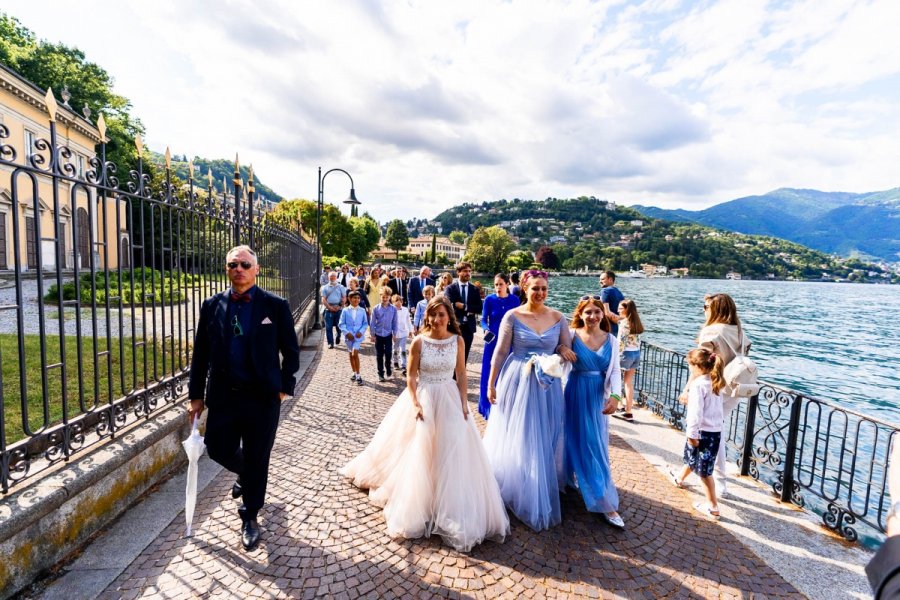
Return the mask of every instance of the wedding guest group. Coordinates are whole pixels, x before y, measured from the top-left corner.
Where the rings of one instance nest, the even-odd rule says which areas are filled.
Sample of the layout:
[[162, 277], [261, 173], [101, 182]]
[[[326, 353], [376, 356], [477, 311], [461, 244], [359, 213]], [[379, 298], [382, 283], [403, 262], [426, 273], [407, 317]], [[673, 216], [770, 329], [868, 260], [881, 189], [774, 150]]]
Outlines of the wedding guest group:
[[[485, 540], [503, 541], [510, 529], [507, 511], [536, 532], [558, 525], [563, 519], [560, 496], [567, 488], [580, 496], [586, 509], [612, 528], [625, 529], [609, 451], [609, 417], [618, 411], [628, 420], [633, 420], [635, 375], [640, 366], [640, 343], [644, 328], [634, 300], [626, 297], [614, 286], [615, 274], [603, 272], [601, 293], [581, 296], [570, 320], [548, 305], [550, 276], [539, 269], [521, 273], [521, 299], [512, 293], [508, 275], [495, 274], [492, 293], [484, 297], [471, 279], [472, 265], [460, 261], [455, 282], [446, 272], [438, 279], [442, 292], [436, 291], [427, 266], [405, 282], [408, 308], [394, 291], [404, 278], [401, 272], [383, 280], [375, 267], [368, 282], [380, 281], [379, 300], [366, 323], [360, 292], [353, 289], [341, 320], [341, 332], [350, 353], [351, 379], [362, 386], [358, 351], [367, 325], [375, 347], [376, 367], [380, 382], [393, 377], [393, 370], [403, 369], [406, 384], [362, 453], [340, 470], [358, 487], [369, 490], [370, 501], [383, 508], [389, 534], [411, 539], [436, 534], [456, 550], [466, 551]], [[725, 456], [721, 439], [729, 411], [737, 404], [722, 376], [724, 365], [750, 345], [742, 330], [734, 302], [727, 294], [710, 294], [705, 299], [706, 322], [697, 339], [699, 348], [688, 353], [690, 376], [686, 392], [687, 429], [682, 468], [670, 470], [672, 480], [679, 488], [692, 472], [700, 477], [706, 498], [693, 507], [706, 517], [717, 518], [724, 485], [719, 483], [719, 461]], [[478, 410], [488, 422], [480, 439], [467, 403], [466, 361], [478, 323], [485, 332]], [[403, 349], [412, 336], [408, 361]]]
[[259, 269], [256, 253], [249, 246], [236, 246], [226, 254], [225, 272], [231, 284], [230, 288], [205, 300], [201, 307], [195, 337], [190, 371], [188, 416], [191, 421], [208, 407], [204, 441], [210, 458], [238, 476], [231, 489], [232, 497], [244, 500], [237, 511], [241, 521], [241, 541], [246, 550], [257, 548], [261, 535], [257, 517], [265, 502], [270, 457], [279, 420], [281, 401], [293, 394], [299, 362], [299, 346], [289, 302], [255, 285]]

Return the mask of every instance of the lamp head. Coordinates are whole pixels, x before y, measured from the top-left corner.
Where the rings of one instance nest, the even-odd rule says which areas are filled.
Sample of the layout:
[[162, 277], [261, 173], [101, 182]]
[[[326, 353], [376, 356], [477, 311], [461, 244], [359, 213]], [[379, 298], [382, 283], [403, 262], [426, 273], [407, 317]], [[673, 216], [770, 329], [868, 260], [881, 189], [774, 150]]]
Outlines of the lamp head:
[[355, 195], [355, 189], [351, 188], [349, 197], [343, 203], [349, 204], [352, 205], [357, 205], [361, 204], [361, 202], [357, 200], [356, 196]]

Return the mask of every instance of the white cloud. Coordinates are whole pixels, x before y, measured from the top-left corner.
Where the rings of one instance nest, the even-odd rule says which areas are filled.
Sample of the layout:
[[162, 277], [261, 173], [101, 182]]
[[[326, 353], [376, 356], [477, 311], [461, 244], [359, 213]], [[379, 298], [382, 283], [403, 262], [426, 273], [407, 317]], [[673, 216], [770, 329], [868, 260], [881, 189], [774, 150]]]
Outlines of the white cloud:
[[[538, 198], [588, 194], [624, 202], [696, 208], [785, 186], [865, 191], [897, 186], [892, 175], [900, 141], [900, 119], [894, 109], [900, 95], [897, 32], [900, 27], [900, 4], [893, 1], [810, 0], [799, 2], [653, 0], [629, 2], [460, 0], [454, 2], [345, 0], [327, 3], [279, 1], [121, 2], [82, 1], [77, 14], [91, 16], [78, 24], [67, 11], [24, 0], [7, 0], [2, 7], [42, 38], [78, 46], [116, 78], [116, 90], [132, 100], [135, 113], [146, 123], [150, 147], [212, 158], [240, 154], [266, 184], [287, 197], [315, 197], [317, 166], [343, 168], [352, 173], [364, 209], [381, 219], [433, 216], [452, 204], [517, 197]], [[336, 174], [327, 180], [326, 199], [339, 203], [350, 185]]]

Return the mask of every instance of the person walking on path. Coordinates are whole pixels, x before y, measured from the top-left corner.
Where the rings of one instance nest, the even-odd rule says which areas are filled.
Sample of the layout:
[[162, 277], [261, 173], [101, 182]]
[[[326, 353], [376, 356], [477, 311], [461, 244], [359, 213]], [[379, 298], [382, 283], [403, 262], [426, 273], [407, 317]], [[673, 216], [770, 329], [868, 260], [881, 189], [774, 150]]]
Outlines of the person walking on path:
[[618, 512], [619, 498], [612, 476], [609, 455], [609, 415], [616, 409], [621, 391], [621, 377], [619, 361], [618, 340], [608, 332], [609, 323], [605, 316], [603, 304], [590, 296], [583, 296], [575, 309], [572, 320], [572, 350], [577, 357], [565, 386], [565, 439], [564, 468], [568, 486], [579, 489], [588, 511], [600, 513], [606, 522], [618, 528], [624, 528], [625, 524]]
[[360, 296], [359, 294], [360, 300], [359, 304], [365, 311], [369, 317], [371, 313], [371, 307], [369, 304], [367, 295], [361, 292], [359, 283], [357, 279], [351, 278], [349, 281], [348, 291], [347, 289], [348, 300], [349, 302], [349, 294], [354, 291], [360, 291]]
[[395, 369], [402, 369], [402, 374], [405, 378], [407, 374], [407, 342], [410, 337], [411, 331], [411, 322], [409, 314], [409, 309], [403, 305], [401, 296], [395, 293], [391, 300], [397, 312], [398, 328], [396, 342], [393, 346], [393, 365]]
[[[326, 337], [329, 348], [333, 348], [336, 341], [339, 343], [340, 339], [339, 321], [342, 309], [346, 301], [346, 289], [337, 282], [337, 273], [333, 271], [329, 273], [329, 282], [321, 288], [320, 294], [322, 299], [323, 309], [323, 321], [326, 332]], [[336, 331], [338, 335], [336, 340], [334, 333]]]
[[619, 303], [624, 299], [624, 294], [615, 286], [616, 274], [612, 271], [606, 271], [600, 274], [599, 280], [601, 287], [601, 291], [600, 295], [605, 308], [605, 316], [610, 320], [611, 326], [611, 334], [618, 337], [618, 323], [620, 319], [618, 312]]
[[[401, 304], [405, 307], [409, 308], [409, 291], [408, 287], [409, 283], [407, 270], [403, 268], [396, 269], [394, 278], [390, 282], [390, 287], [392, 291], [392, 295], [397, 295], [401, 297]], [[409, 320], [408, 313], [407, 314], [407, 320]]]
[[382, 282], [382, 270], [377, 266], [373, 266], [370, 271], [369, 276], [365, 283], [364, 290], [368, 297], [369, 305], [373, 308], [380, 303]]
[[461, 262], [456, 265], [458, 279], [445, 289], [445, 295], [453, 307], [457, 321], [460, 327], [465, 345], [465, 358], [467, 362], [478, 323], [483, 307], [483, 302], [479, 291], [470, 281], [472, 270], [471, 264], [467, 262]]
[[390, 289], [384, 287], [381, 291], [381, 302], [373, 308], [370, 324], [370, 330], [371, 340], [375, 343], [376, 353], [376, 364], [380, 382], [385, 382], [385, 373], [388, 379], [392, 377], [391, 359], [392, 355], [392, 343], [397, 337], [399, 330], [398, 314], [395, 308], [390, 302]]
[[436, 294], [435, 289], [433, 285], [426, 285], [423, 289], [424, 298], [418, 302], [415, 308], [415, 313], [413, 317], [413, 328], [414, 335], [418, 335], [424, 320], [425, 312], [427, 305]]
[[362, 295], [359, 291], [354, 289], [348, 295], [350, 306], [342, 311], [340, 319], [340, 330], [345, 339], [349, 355], [349, 359], [352, 372], [351, 379], [358, 385], [363, 385], [360, 370], [359, 349], [364, 339], [365, 331], [368, 325], [368, 315], [362, 307], [360, 302]]
[[425, 265], [421, 269], [417, 277], [410, 279], [408, 286], [408, 297], [410, 310], [416, 310], [419, 303], [425, 298], [424, 293], [425, 287], [429, 286], [434, 286], [435, 282], [431, 275], [431, 270], [429, 266]]
[[533, 270], [524, 273], [523, 284], [527, 300], [526, 304], [507, 312], [501, 323], [488, 386], [488, 396], [493, 404], [484, 437], [484, 444], [506, 505], [523, 522], [537, 532], [558, 524], [562, 519], [559, 493], [566, 483], [562, 462], [564, 446], [564, 403], [560, 379], [542, 377], [533, 367], [534, 355], [558, 353], [562, 359], [571, 362], [577, 358], [571, 349], [571, 337], [563, 314], [544, 305], [548, 292], [548, 276], [546, 272]]
[[670, 472], [675, 486], [680, 488], [688, 475], [693, 472], [699, 476], [703, 484], [707, 502], [694, 502], [693, 507], [706, 516], [717, 518], [719, 514], [713, 473], [720, 445], [723, 420], [723, 398], [721, 392], [725, 385], [722, 373], [724, 366], [721, 357], [705, 349], [696, 349], [689, 351], [686, 358], [691, 374], [688, 390], [687, 412], [685, 422], [686, 440], [683, 457], [684, 467], [680, 473]]
[[[751, 344], [743, 330], [734, 300], [728, 294], [710, 294], [704, 300], [704, 309], [706, 321], [697, 338], [698, 347], [714, 353], [721, 358], [724, 368], [733, 360], [739, 348], [743, 355], [749, 352]], [[720, 498], [727, 494], [727, 460], [726, 445], [723, 441], [719, 446], [715, 471], [716, 486]], [[723, 401], [723, 418], [726, 423], [729, 419], [732, 412], [742, 399], [726, 386], [722, 391]]]
[[293, 394], [299, 363], [299, 346], [288, 301], [255, 286], [259, 268], [256, 255], [249, 246], [235, 246], [226, 255], [226, 272], [232, 287], [203, 301], [194, 341], [190, 373], [188, 417], [191, 421], [208, 406], [205, 441], [210, 458], [238, 476], [232, 488], [232, 497], [243, 497], [243, 503], [238, 510], [242, 523], [242, 544], [246, 550], [253, 550], [261, 540], [257, 514], [264, 505], [270, 456], [274, 442], [282, 401]]
[[501, 273], [494, 276], [494, 293], [487, 296], [484, 300], [480, 324], [485, 332], [482, 365], [478, 411], [485, 419], [489, 418], [491, 404], [487, 393], [491, 362], [496, 344], [496, 339], [502, 319], [509, 310], [520, 306], [519, 298], [510, 294], [508, 277]]
[[436, 295], [444, 295], [446, 288], [450, 286], [453, 282], [453, 276], [448, 272], [443, 272], [438, 279], [436, 286]]
[[619, 411], [623, 420], [634, 421], [632, 412], [634, 399], [634, 378], [640, 362], [640, 336], [644, 331], [634, 300], [625, 298], [618, 305], [619, 321], [618, 342], [620, 357], [620, 365], [623, 375], [623, 382], [625, 398], [625, 407]]
[[443, 298], [435, 298], [428, 305], [423, 331], [413, 342], [407, 386], [388, 411], [365, 450], [340, 470], [357, 487], [370, 489], [369, 500], [383, 509], [388, 533], [394, 537], [415, 538], [436, 534], [458, 551], [467, 552], [487, 538], [501, 543], [509, 532], [509, 520], [476, 426], [468, 411], [464, 345], [449, 302]]

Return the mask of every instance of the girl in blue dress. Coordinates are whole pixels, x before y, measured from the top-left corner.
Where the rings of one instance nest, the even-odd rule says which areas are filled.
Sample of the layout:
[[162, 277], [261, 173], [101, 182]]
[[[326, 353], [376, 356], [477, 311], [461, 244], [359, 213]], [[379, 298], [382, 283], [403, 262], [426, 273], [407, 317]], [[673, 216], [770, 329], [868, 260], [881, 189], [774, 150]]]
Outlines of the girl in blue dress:
[[483, 354], [480, 387], [480, 398], [478, 408], [479, 412], [486, 420], [489, 416], [491, 404], [487, 394], [488, 382], [493, 354], [497, 344], [496, 336], [498, 335], [501, 321], [508, 311], [521, 305], [518, 296], [510, 295], [508, 275], [501, 273], [494, 276], [494, 293], [486, 297], [483, 304], [483, 311], [480, 324], [485, 331], [485, 342]]
[[572, 319], [573, 337], [572, 348], [577, 357], [565, 387], [565, 445], [564, 466], [568, 485], [579, 490], [588, 510], [600, 513], [608, 523], [618, 528], [624, 528], [624, 522], [618, 512], [618, 494], [612, 478], [609, 457], [608, 415], [615, 411], [620, 399], [621, 383], [618, 342], [609, 332], [609, 322], [605, 316], [603, 302], [591, 296], [583, 296], [576, 308]]
[[536, 368], [535, 355], [558, 353], [564, 360], [572, 362], [576, 358], [571, 349], [571, 338], [563, 314], [544, 305], [548, 292], [548, 275], [541, 271], [527, 271], [522, 280], [527, 303], [507, 312], [502, 321], [492, 361], [488, 389], [488, 398], [493, 404], [484, 437], [484, 444], [504, 501], [516, 517], [537, 532], [561, 522], [560, 491], [565, 483], [563, 468], [564, 404], [560, 379], [546, 377]]

